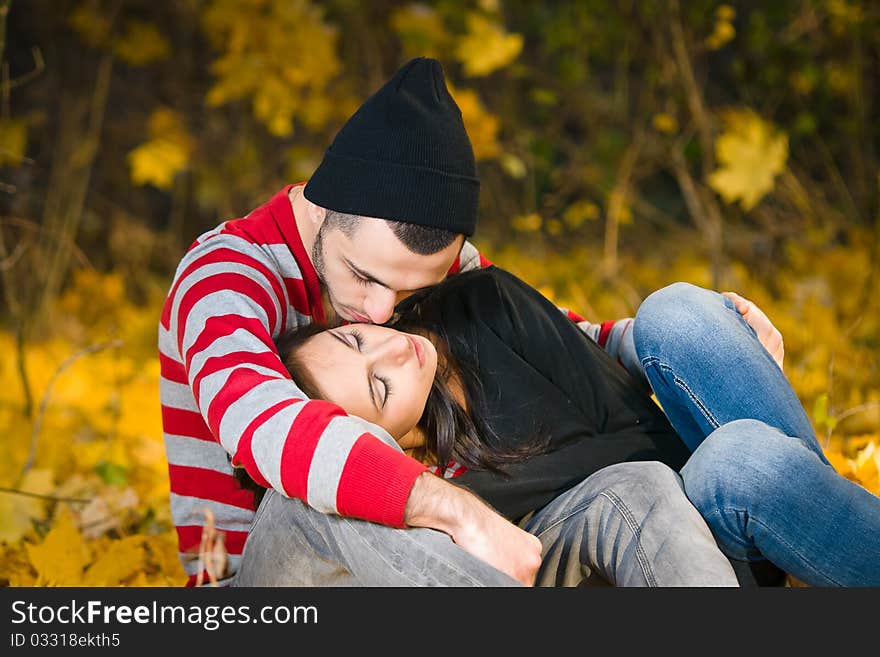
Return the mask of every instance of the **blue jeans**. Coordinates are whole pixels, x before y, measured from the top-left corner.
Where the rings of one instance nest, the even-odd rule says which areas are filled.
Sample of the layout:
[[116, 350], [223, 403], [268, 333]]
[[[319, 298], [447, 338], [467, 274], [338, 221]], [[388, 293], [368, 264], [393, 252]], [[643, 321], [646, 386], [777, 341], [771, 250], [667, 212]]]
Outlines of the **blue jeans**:
[[819, 586], [880, 586], [880, 498], [838, 474], [827, 461], [802, 406], [788, 380], [731, 302], [716, 292], [678, 282], [650, 295], [639, 308], [633, 327], [634, 345], [653, 389], [668, 418], [693, 453], [681, 473], [687, 495], [706, 520], [723, 552], [733, 559], [747, 561], [768, 560], [808, 584]]

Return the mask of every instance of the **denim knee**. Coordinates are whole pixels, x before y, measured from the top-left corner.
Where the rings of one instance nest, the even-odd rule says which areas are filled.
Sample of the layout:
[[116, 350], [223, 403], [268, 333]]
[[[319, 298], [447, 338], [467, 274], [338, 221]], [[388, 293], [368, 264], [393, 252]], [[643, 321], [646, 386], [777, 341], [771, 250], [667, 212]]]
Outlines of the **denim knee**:
[[602, 491], [613, 491], [618, 494], [637, 495], [648, 497], [655, 497], [658, 492], [666, 491], [674, 488], [681, 489], [680, 479], [677, 473], [666, 464], [656, 461], [636, 461], [619, 463], [607, 466], [580, 484], [595, 489], [598, 483]]
[[665, 464], [657, 461], [642, 461], [638, 462], [626, 462], [608, 466], [590, 478], [598, 477], [599, 481], [592, 481], [592, 487], [594, 492], [598, 489], [610, 499], [615, 499], [627, 509], [640, 509], [651, 508], [658, 512], [666, 509], [676, 514], [683, 504], [691, 506], [687, 499], [681, 478], [677, 472]]
[[789, 436], [761, 421], [750, 419], [742, 419], [726, 423], [711, 433], [692, 455], [680, 473], [689, 499], [712, 525], [710, 516], [715, 512], [734, 510], [758, 515], [765, 506], [778, 504], [792, 488], [792, 479], [804, 468], [805, 460], [818, 458], [801, 439]]
[[633, 326], [633, 336], [635, 347], [640, 359], [652, 355], [657, 356], [662, 347], [669, 346], [682, 339], [692, 343], [712, 338], [711, 324], [704, 321], [713, 303], [718, 306], [718, 295], [712, 291], [684, 282], [677, 282], [655, 291], [644, 300], [638, 309]]
[[651, 491], [671, 486], [676, 488], [680, 487], [679, 478], [675, 471], [665, 464], [658, 461], [621, 462], [615, 466], [618, 480], [639, 489]]

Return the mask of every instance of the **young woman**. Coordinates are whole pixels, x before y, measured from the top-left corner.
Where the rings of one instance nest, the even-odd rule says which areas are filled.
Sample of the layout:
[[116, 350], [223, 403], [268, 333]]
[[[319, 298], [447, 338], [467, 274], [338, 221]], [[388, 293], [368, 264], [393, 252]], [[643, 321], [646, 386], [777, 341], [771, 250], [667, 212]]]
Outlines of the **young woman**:
[[[583, 513], [585, 498], [613, 497], [608, 488], [589, 488], [618, 476], [643, 476], [656, 490], [641, 490], [649, 503], [668, 504], [671, 511], [641, 528], [670, 540], [669, 550], [654, 555], [656, 563], [680, 562], [665, 583], [688, 583], [687, 577], [674, 579], [692, 568], [705, 568], [708, 583], [729, 583], [730, 569], [705, 542], [697, 565], [687, 546], [703, 537], [672, 471], [683, 468], [685, 487], [730, 556], [747, 562], [769, 558], [807, 583], [871, 584], [875, 582], [880, 562], [859, 561], [848, 578], [833, 563], [817, 567], [810, 550], [835, 550], [834, 535], [802, 547], [797, 535], [810, 532], [795, 525], [782, 528], [793, 535], [779, 537], [774, 526], [756, 532], [749, 508], [718, 512], [716, 501], [739, 481], [707, 448], [692, 455], [682, 438], [694, 448], [719, 426], [696, 429], [690, 406], [727, 413], [727, 421], [706, 443], [738, 444], [738, 461], [746, 471], [764, 444], [772, 441], [763, 426], [794, 430], [784, 414], [793, 415], [789, 398], [773, 417], [773, 394], [760, 393], [768, 408], [767, 425], [733, 422], [740, 418], [762, 417], [736, 406], [736, 385], [722, 386], [719, 378], [739, 379], [699, 352], [692, 332], [676, 335], [676, 326], [703, 326], [711, 333], [730, 321], [750, 329], [738, 316], [700, 317], [704, 309], [723, 297], [701, 289], [708, 299], [691, 300], [688, 316], [668, 317], [690, 286], [650, 297], [636, 319], [636, 345], [666, 416], [643, 387], [537, 292], [505, 271], [491, 268], [456, 278], [406, 301], [393, 327], [352, 325], [285, 336], [278, 345], [294, 378], [311, 397], [327, 399], [385, 429], [403, 448], [482, 497], [500, 512], [543, 540], [545, 557], [538, 583], [572, 583], [580, 567], [592, 568], [614, 583], [622, 583], [585, 544], [595, 541], [596, 523]], [[871, 500], [851, 490], [858, 487], [830, 470], [819, 474], [828, 481], [809, 494], [831, 503], [841, 490], [867, 500], [863, 514], [880, 529], [880, 500], [864, 491]], [[764, 356], [746, 376], [758, 382], [762, 369], [778, 368], [751, 332], [732, 340], [735, 349]], [[669, 362], [695, 380], [694, 386], [710, 379], [724, 392], [721, 399], [712, 398], [712, 386], [705, 386], [705, 399], [697, 399]], [[762, 469], [769, 481], [789, 480], [791, 472], [770, 467]], [[796, 484], [772, 494], [787, 499], [806, 494]], [[781, 372], [771, 382], [783, 398], [791, 391]], [[866, 538], [869, 558], [880, 532]], [[724, 438], [729, 435], [754, 441], [749, 446]], [[682, 437], [674, 430], [666, 415], [685, 429]], [[769, 547], [767, 535], [788, 548]], [[766, 502], [748, 496], [748, 503], [760, 507]], [[634, 549], [632, 563], [644, 558]]]
[[382, 427], [413, 456], [477, 493], [514, 523], [605, 466], [628, 461], [660, 461], [678, 470], [690, 454], [658, 406], [627, 372], [538, 293], [504, 270], [493, 268], [449, 281], [405, 302], [392, 326], [353, 324], [325, 331], [317, 327], [284, 335], [278, 343], [285, 365], [310, 396], [333, 401], [347, 411]]
[[[737, 586], [736, 576], [696, 509], [687, 499], [675, 470], [685, 462], [688, 452], [646, 390], [545, 298], [505, 271], [493, 268], [461, 275], [406, 301], [394, 326], [348, 325], [326, 331], [314, 326], [281, 337], [278, 348], [295, 381], [310, 398], [328, 400], [382, 428], [407, 451], [481, 497], [503, 515], [541, 540], [544, 554], [536, 583], [543, 585], [576, 585], [585, 579], [621, 585]], [[284, 519], [275, 522], [294, 525], [305, 538], [288, 549], [248, 538], [241, 578], [248, 585], [273, 583], [272, 575], [248, 572], [248, 551], [272, 554], [296, 551], [299, 573], [336, 560], [349, 541], [338, 538], [330, 517], [304, 521]], [[261, 517], [301, 512], [299, 505], [271, 494], [259, 513]], [[395, 549], [376, 541], [395, 560]], [[314, 580], [302, 574], [294, 581], [311, 584]], [[349, 561], [331, 572], [351, 570]], [[357, 536], [352, 553], [364, 542]]]

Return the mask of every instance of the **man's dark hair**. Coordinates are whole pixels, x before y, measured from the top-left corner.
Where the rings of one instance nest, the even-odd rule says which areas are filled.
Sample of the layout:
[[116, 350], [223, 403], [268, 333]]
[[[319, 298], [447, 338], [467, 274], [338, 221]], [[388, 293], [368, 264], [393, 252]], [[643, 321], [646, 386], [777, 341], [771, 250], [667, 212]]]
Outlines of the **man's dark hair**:
[[[389, 226], [397, 237], [410, 251], [419, 255], [430, 255], [436, 253], [445, 248], [456, 239], [457, 234], [447, 230], [431, 227], [385, 219]], [[328, 209], [322, 228], [339, 228], [348, 238], [352, 238], [361, 220], [360, 216], [352, 214], [343, 213]]]

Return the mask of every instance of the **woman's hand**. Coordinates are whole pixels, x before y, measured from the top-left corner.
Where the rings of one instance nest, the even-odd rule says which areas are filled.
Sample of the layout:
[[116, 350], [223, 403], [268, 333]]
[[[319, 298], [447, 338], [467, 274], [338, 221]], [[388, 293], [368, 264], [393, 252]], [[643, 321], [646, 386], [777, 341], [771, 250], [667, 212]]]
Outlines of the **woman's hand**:
[[734, 302], [737, 310], [754, 330], [760, 342], [777, 363], [779, 367], [783, 370], [784, 349], [783, 338], [780, 331], [772, 324], [764, 312], [754, 303], [733, 292], [723, 292], [722, 295]]

